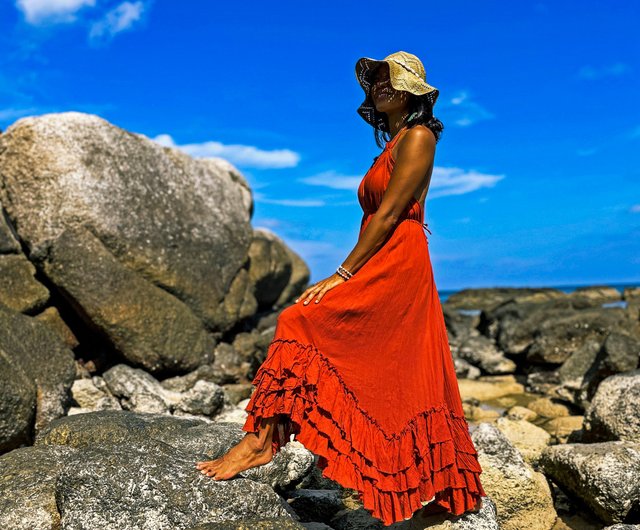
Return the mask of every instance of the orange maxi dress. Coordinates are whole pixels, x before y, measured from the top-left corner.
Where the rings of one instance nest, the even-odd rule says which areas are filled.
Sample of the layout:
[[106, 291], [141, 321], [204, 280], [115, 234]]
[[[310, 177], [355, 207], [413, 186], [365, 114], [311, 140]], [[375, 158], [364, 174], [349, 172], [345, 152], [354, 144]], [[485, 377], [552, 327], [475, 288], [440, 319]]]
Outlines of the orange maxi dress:
[[[455, 516], [476, 508], [481, 496], [486, 496], [480, 481], [481, 469], [464, 414], [441, 306], [432, 270], [422, 208], [413, 198], [382, 247], [347, 281], [328, 291], [319, 303], [302, 304], [302, 300], [284, 309], [278, 317], [274, 336], [265, 359], [253, 379], [254, 390], [245, 409], [248, 415], [242, 431], [257, 432], [262, 418], [278, 416], [272, 444], [273, 455], [291, 439], [296, 439], [315, 455], [323, 476], [357, 492], [364, 508], [386, 526], [409, 518], [431, 500]], [[357, 196], [363, 211], [361, 233], [381, 202], [394, 165], [392, 148], [402, 131], [388, 143], [362, 179]]]

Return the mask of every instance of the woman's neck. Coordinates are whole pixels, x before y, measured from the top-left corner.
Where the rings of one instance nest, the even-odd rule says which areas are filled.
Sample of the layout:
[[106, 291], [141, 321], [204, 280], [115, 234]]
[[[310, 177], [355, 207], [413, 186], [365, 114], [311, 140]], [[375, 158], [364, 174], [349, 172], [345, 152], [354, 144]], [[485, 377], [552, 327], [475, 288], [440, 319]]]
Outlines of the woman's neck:
[[406, 116], [403, 112], [398, 114], [392, 114], [388, 115], [389, 131], [392, 138], [396, 136], [396, 134], [406, 126]]

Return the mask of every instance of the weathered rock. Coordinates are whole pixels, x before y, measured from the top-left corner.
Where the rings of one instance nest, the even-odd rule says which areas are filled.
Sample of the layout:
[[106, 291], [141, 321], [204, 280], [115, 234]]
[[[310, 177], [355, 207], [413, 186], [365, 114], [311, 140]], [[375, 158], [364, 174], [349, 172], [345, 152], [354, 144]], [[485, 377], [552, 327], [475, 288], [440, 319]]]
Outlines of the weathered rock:
[[329, 521], [332, 516], [339, 511], [345, 508], [340, 490], [306, 489], [297, 489], [289, 495], [288, 500], [289, 505], [294, 509], [302, 521], [308, 522], [313, 521]]
[[554, 363], [563, 363], [577, 349], [588, 340], [595, 340], [602, 343], [611, 330], [617, 327], [623, 327], [626, 315], [624, 310], [620, 308], [611, 308], [607, 309], [596, 308], [580, 310], [572, 314], [546, 319], [540, 323], [534, 342], [527, 351], [527, 360], [531, 362]]
[[[255, 362], [253, 358], [247, 359], [230, 344], [226, 343], [221, 343], [217, 345], [215, 352], [215, 360], [212, 367], [217, 376], [215, 381], [219, 384], [235, 383], [247, 378], [251, 373], [253, 363]], [[245, 335], [243, 332], [237, 335]]]
[[14, 450], [0, 457], [0, 528], [8, 530], [60, 530], [60, 516], [57, 508], [55, 495], [57, 478], [64, 466], [66, 459], [77, 450], [69, 447], [59, 446], [55, 447], [27, 447]]
[[[37, 437], [35, 445], [65, 445], [76, 448], [99, 447], [109, 448], [118, 445], [127, 445], [136, 446], [148, 439], [164, 443], [188, 455], [192, 455], [193, 461], [218, 458], [241, 440], [244, 434], [239, 424], [218, 422], [206, 422], [200, 419], [182, 418], [167, 415], [136, 413], [128, 411], [100, 411], [61, 418], [50, 424], [49, 428]], [[314, 456], [298, 442], [294, 441], [289, 443], [267, 464], [246, 470], [236, 475], [276, 486], [283, 487], [304, 477], [314, 465]]]
[[31, 437], [31, 426], [37, 432], [53, 419], [63, 415], [68, 401], [68, 393], [75, 376], [75, 363], [73, 354], [50, 328], [38, 320], [14, 311], [0, 303], [0, 366], [0, 451], [4, 451], [17, 447]]
[[[20, 118], [0, 136], [0, 198], [11, 220], [29, 249], [29, 258], [36, 263], [44, 260], [52, 243], [67, 229], [82, 225], [92, 232], [120, 264], [180, 299], [212, 329], [228, 330], [238, 319], [238, 315], [226, 312], [234, 304], [223, 304], [245, 262], [253, 231], [250, 222], [253, 206], [250, 188], [245, 178], [226, 160], [194, 158], [175, 148], [162, 146], [143, 135], [126, 131], [95, 115], [71, 112]], [[92, 261], [88, 249], [84, 261]]]
[[571, 415], [573, 416], [562, 416], [549, 419], [539, 426], [551, 435], [551, 444], [565, 443], [570, 442], [579, 442], [583, 441], [582, 437], [583, 433], [582, 429], [583, 421], [583, 416]]
[[463, 399], [476, 399], [484, 401], [493, 399], [510, 394], [522, 394], [525, 388], [511, 375], [504, 375], [502, 376], [484, 376], [477, 380], [459, 380], [459, 388]]
[[[160, 382], [160, 383], [164, 389], [176, 392], [184, 392], [192, 388], [200, 380], [212, 382], [220, 384], [219, 381], [220, 374], [210, 365], [202, 365], [195, 370], [182, 376], [177, 376], [165, 379]], [[225, 343], [219, 343], [217, 347], [218, 348]]]
[[527, 362], [561, 364], [575, 351], [588, 340], [595, 340], [602, 343], [611, 330], [625, 329], [634, 326], [628, 311], [619, 307], [604, 308], [599, 305], [578, 309], [581, 305], [576, 301], [584, 299], [566, 296], [540, 303], [507, 302], [482, 315], [479, 330], [487, 336], [495, 337], [499, 350], [511, 355], [525, 354]]
[[560, 383], [551, 390], [557, 396], [567, 400], [582, 408], [586, 408], [597, 386], [595, 378], [599, 356], [602, 346], [602, 341], [591, 339], [586, 341], [574, 352], [566, 360], [557, 370], [556, 375]]
[[[482, 498], [483, 505], [478, 513], [469, 512], [459, 516], [455, 516], [449, 513], [443, 513], [432, 515], [422, 515], [419, 511], [408, 524], [406, 530], [415, 529], [436, 530], [500, 530], [501, 528], [497, 514], [497, 506], [489, 496]], [[358, 526], [352, 527], [351, 528], [365, 528]], [[336, 529], [343, 527], [335, 526]], [[376, 529], [385, 527], [375, 527]]]
[[309, 284], [310, 274], [310, 269], [301, 257], [297, 253], [287, 246], [284, 246], [285, 250], [288, 256], [289, 261], [291, 264], [291, 272], [287, 286], [282, 291], [274, 305], [277, 308], [283, 308], [291, 302], [296, 297], [304, 291]]
[[511, 300], [524, 301], [542, 301], [564, 296], [563, 292], [557, 289], [549, 288], [515, 288], [501, 287], [499, 288], [483, 288], [463, 289], [450, 295], [445, 302], [448, 307], [459, 309], [481, 309], [487, 311], [491, 310], [499, 305]]
[[28, 443], [30, 438], [30, 432], [35, 414], [36, 390], [33, 380], [12, 362], [12, 357], [0, 345], [0, 453]]
[[292, 266], [283, 241], [275, 234], [269, 230], [263, 228], [254, 230], [253, 239], [248, 251], [250, 262], [248, 271], [250, 279], [255, 288], [255, 297], [258, 303], [258, 307], [272, 307], [288, 283], [292, 272]]
[[626, 520], [631, 513], [638, 517], [640, 506], [640, 484], [638, 480], [640, 473], [640, 443], [627, 441], [614, 441], [614, 442], [562, 444], [546, 448], [541, 455], [540, 463], [546, 473], [554, 482], [589, 506], [596, 516], [608, 524], [623, 522], [639, 522]]
[[478, 406], [464, 400], [463, 405], [463, 409], [467, 420], [472, 423], [487, 422], [493, 422], [501, 417], [501, 412], [492, 408], [487, 408], [486, 405]]
[[[189, 530], [302, 530], [309, 529], [309, 527], [293, 520], [291, 518], [279, 517], [260, 518], [252, 517], [239, 521], [227, 520], [220, 522], [199, 524], [188, 529]], [[326, 529], [331, 530], [328, 526]]]
[[589, 407], [585, 413], [583, 429], [584, 428], [583, 441], [630, 440], [640, 442], [640, 369], [611, 376], [602, 381]]
[[454, 366], [456, 373], [456, 375], [459, 380], [464, 379], [475, 380], [481, 377], [481, 373], [480, 369], [468, 362], [464, 360], [454, 356]]
[[541, 453], [550, 444], [551, 436], [545, 430], [525, 420], [514, 420], [506, 417], [502, 417], [496, 420], [495, 425], [510, 441], [518, 450], [525, 461], [533, 466], [537, 465]]
[[485, 373], [492, 374], [500, 374], [513, 373], [516, 368], [516, 364], [511, 360], [506, 358], [496, 347], [494, 342], [486, 337], [476, 332], [470, 335], [462, 341], [456, 350], [457, 356], [481, 368]]
[[24, 313], [31, 313], [41, 310], [49, 299], [49, 290], [34, 278], [36, 269], [23, 254], [0, 254], [0, 288], [0, 302], [16, 311]]
[[191, 370], [212, 360], [215, 342], [202, 323], [184, 303], [122, 265], [92, 233], [83, 228], [67, 229], [52, 243], [44, 267], [46, 273], [88, 320], [87, 324], [97, 327], [126, 359], [153, 372]]
[[487, 494], [496, 505], [500, 530], [514, 530], [539, 529], [549, 530], [554, 526], [557, 516], [554, 507], [550, 488], [544, 475], [535, 471], [526, 463], [518, 450], [496, 426], [488, 423], [482, 423], [472, 432], [472, 439], [478, 451], [480, 464], [483, 469], [483, 486]]
[[198, 381], [190, 388], [184, 392], [179, 392], [168, 390], [149, 374], [140, 369], [136, 369], [120, 363], [103, 373], [103, 378], [110, 392], [119, 399], [124, 409], [139, 412], [162, 413], [175, 413], [179, 411], [189, 414], [200, 415], [211, 417], [220, 412], [226, 403], [224, 391], [219, 385], [206, 381]]
[[79, 342], [77, 338], [61, 317], [59, 312], [56, 307], [51, 306], [46, 308], [45, 310], [35, 316], [35, 318], [46, 324], [53, 329], [64, 342], [68, 348], [72, 349], [78, 346]]
[[544, 396], [531, 401], [527, 404], [527, 408], [533, 411], [540, 416], [547, 418], [553, 418], [570, 415], [570, 411], [566, 404], [556, 399]]
[[250, 383], [230, 384], [224, 385], [223, 387], [231, 402], [237, 405], [239, 402], [250, 398], [253, 391], [253, 385], [249, 382]]
[[102, 379], [96, 376], [92, 379], [76, 379], [71, 388], [71, 397], [80, 408], [84, 411], [115, 410], [121, 410], [122, 408], [119, 401], [112, 395], [96, 385], [96, 382]]
[[513, 420], [523, 420], [531, 422], [539, 417], [537, 413], [526, 407], [516, 405], [508, 409], [506, 413], [506, 417]]
[[21, 253], [21, 247], [17, 239], [12, 226], [11, 227], [5, 216], [4, 209], [0, 201], [0, 253], [4, 254], [7, 253]]
[[478, 334], [477, 327], [480, 321], [480, 311], [478, 310], [471, 313], [463, 310], [459, 310], [451, 306], [448, 298], [442, 305], [442, 310], [449, 338], [449, 341], [452, 346], [456, 344], [461, 340], [475, 333]]
[[603, 341], [597, 340], [588, 340], [573, 353], [557, 371], [560, 384], [552, 390], [554, 394], [570, 401], [584, 409], [587, 408], [601, 381], [610, 376], [618, 373], [630, 371], [638, 368], [640, 360], [640, 332], [637, 325], [630, 324], [626, 329], [615, 329], [610, 332]]
[[613, 330], [606, 338], [602, 346], [602, 366], [599, 368], [603, 375], [600, 380], [607, 376], [640, 368], [640, 322], [628, 330]]
[[269, 517], [284, 516], [290, 513], [284, 502], [268, 485], [241, 478], [222, 483], [205, 476], [196, 469], [192, 457], [161, 442], [145, 439], [134, 446], [127, 444], [108, 447], [87, 447], [69, 458], [58, 480], [56, 499], [64, 529], [108, 528], [116, 521], [119, 530], [135, 530], [141, 527], [163, 529], [185, 529], [197, 524], [243, 518], [250, 514]]
[[581, 299], [594, 306], [622, 300], [622, 293], [617, 289], [613, 287], [605, 285], [591, 285], [577, 288], [567, 295], [568, 297], [576, 299]]

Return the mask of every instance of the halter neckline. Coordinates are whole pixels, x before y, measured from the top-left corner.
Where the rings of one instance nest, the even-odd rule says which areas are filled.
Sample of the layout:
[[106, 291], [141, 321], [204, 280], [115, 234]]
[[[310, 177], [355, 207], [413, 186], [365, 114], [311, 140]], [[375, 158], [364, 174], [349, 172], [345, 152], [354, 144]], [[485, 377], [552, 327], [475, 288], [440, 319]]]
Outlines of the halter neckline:
[[386, 143], [387, 146], [392, 143], [399, 137], [402, 130], [408, 127], [405, 125], [399, 129], [394, 137], [387, 142]]

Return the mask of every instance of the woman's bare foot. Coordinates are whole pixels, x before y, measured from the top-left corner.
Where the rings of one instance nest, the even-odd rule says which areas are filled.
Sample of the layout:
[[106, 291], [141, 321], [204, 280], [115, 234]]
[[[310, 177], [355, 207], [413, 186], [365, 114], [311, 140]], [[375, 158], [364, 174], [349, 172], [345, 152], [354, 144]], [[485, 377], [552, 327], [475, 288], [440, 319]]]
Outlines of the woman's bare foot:
[[246, 433], [242, 440], [221, 457], [210, 461], [197, 462], [196, 467], [204, 474], [216, 480], [227, 480], [247, 469], [265, 464], [271, 461], [273, 457], [271, 441], [275, 417], [264, 420], [258, 433]]

